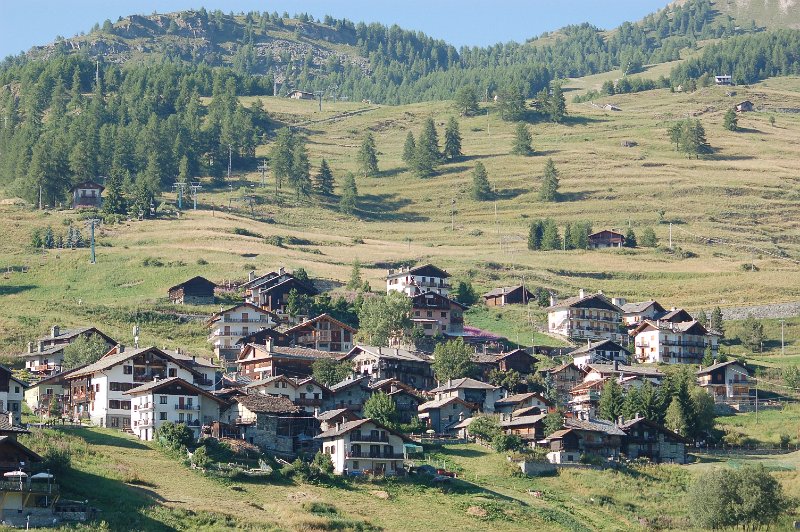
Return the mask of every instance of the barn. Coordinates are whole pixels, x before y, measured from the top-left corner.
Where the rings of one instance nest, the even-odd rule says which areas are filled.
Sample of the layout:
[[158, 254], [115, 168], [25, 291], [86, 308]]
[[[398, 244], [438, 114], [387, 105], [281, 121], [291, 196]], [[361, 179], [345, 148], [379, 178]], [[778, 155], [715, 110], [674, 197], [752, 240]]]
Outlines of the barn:
[[214, 292], [216, 285], [212, 282], [201, 276], [197, 276], [168, 289], [170, 302], [177, 304], [191, 304], [195, 305], [214, 304]]

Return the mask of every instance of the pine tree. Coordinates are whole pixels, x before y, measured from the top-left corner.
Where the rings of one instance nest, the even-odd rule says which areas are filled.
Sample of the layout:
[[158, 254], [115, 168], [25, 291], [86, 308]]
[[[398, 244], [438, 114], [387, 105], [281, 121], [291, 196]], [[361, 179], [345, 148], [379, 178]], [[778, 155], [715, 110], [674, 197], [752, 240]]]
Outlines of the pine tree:
[[43, 246], [48, 249], [52, 249], [55, 243], [54, 236], [52, 228], [48, 225], [45, 230], [43, 236]]
[[558, 172], [552, 159], [549, 158], [545, 166], [543, 179], [539, 194], [539, 200], [547, 202], [553, 202], [558, 200], [558, 189], [559, 185]]
[[345, 177], [339, 203], [339, 208], [342, 213], [351, 215], [355, 213], [358, 192], [356, 186], [355, 177], [352, 173], [348, 173]]
[[407, 165], [412, 166], [416, 155], [416, 144], [415, 139], [413, 134], [410, 130], [406, 137], [402, 158], [402, 159]]
[[295, 143], [292, 155], [292, 164], [290, 176], [291, 185], [295, 188], [298, 200], [303, 196], [309, 196], [311, 191], [310, 164], [305, 144], [301, 139], [297, 139]]
[[125, 199], [122, 194], [120, 181], [119, 177], [112, 175], [107, 180], [103, 198], [102, 211], [107, 214], [123, 214], [127, 211]]
[[449, 118], [445, 131], [444, 152], [443, 152], [445, 159], [453, 162], [462, 156], [461, 149], [461, 143], [462, 139], [460, 133], [458, 123], [454, 116]]
[[555, 84], [552, 90], [552, 92], [547, 101], [547, 113], [551, 121], [558, 123], [562, 122], [567, 113], [566, 108], [566, 104], [562, 89], [560, 84]]
[[637, 248], [637, 239], [634, 231], [632, 228], [628, 228], [625, 237], [624, 243], [625, 247], [632, 248]]
[[671, 401], [665, 413], [665, 423], [666, 427], [675, 432], [682, 435], [686, 435], [687, 429], [686, 421], [683, 416], [683, 412], [678, 398], [674, 397]]
[[722, 312], [719, 306], [718, 306], [713, 309], [710, 319], [709, 323], [710, 329], [721, 334], [724, 338], [724, 334], [725, 334], [723, 321]]
[[462, 116], [471, 116], [477, 113], [479, 109], [478, 104], [478, 98], [476, 90], [470, 85], [463, 86], [457, 91], [455, 101], [455, 107]]
[[277, 133], [275, 141], [270, 151], [270, 165], [277, 183], [277, 187], [281, 188], [284, 179], [289, 180], [292, 169], [294, 145], [295, 140], [290, 128], [282, 128]]
[[655, 233], [653, 229], [648, 227], [643, 230], [641, 241], [641, 245], [644, 247], [657, 247], [658, 243], [658, 240]]
[[424, 123], [423, 130], [418, 139], [414, 161], [414, 170], [417, 176], [423, 178], [433, 176], [441, 158], [438, 146], [438, 136], [433, 119], [429, 118]]
[[362, 143], [357, 155], [357, 159], [360, 169], [363, 173], [364, 177], [372, 176], [378, 173], [378, 163], [376, 146], [374, 137], [371, 132], [367, 132], [364, 136]]
[[541, 244], [541, 250], [545, 251], [562, 249], [563, 244], [558, 231], [558, 227], [553, 219], [548, 219], [544, 221]]
[[598, 413], [600, 418], [612, 421], [616, 421], [619, 416], [622, 415], [624, 400], [623, 391], [621, 386], [613, 376], [605, 382], [601, 393], [599, 403], [599, 411]]
[[738, 119], [735, 110], [729, 109], [724, 116], [723, 122], [723, 126], [726, 130], [734, 132], [738, 130]]
[[517, 83], [511, 83], [502, 89], [498, 95], [498, 108], [501, 118], [508, 121], [518, 121], [524, 118], [526, 109], [525, 104], [525, 95], [521, 84]]
[[705, 310], [701, 310], [698, 314], [696, 320], [704, 327], [708, 328], [709, 326], [709, 319], [707, 314]]
[[329, 196], [333, 194], [334, 184], [334, 179], [330, 168], [326, 160], [323, 158], [318, 172], [315, 177], [314, 185], [317, 192], [318, 193], [325, 196]]
[[191, 172], [189, 160], [187, 156], [183, 155], [180, 160], [178, 178], [178, 182], [189, 183], [191, 179]]
[[478, 161], [475, 166], [473, 173], [473, 177], [471, 191], [472, 198], [477, 201], [483, 201], [491, 198], [492, 192], [485, 167], [482, 162]]
[[351, 270], [350, 279], [345, 287], [349, 290], [357, 290], [362, 287], [363, 282], [361, 276], [360, 261], [356, 258], [353, 262]]
[[532, 147], [532, 136], [527, 125], [524, 123], [520, 123], [516, 126], [514, 143], [511, 152], [511, 153], [515, 155], [528, 156], [532, 155], [534, 151]]
[[528, 250], [541, 250], [542, 242], [544, 226], [543, 222], [540, 219], [531, 223], [529, 231], [528, 244]]
[[563, 249], [566, 250], [570, 250], [575, 249], [573, 235], [572, 231], [573, 227], [573, 224], [567, 223], [564, 228]]

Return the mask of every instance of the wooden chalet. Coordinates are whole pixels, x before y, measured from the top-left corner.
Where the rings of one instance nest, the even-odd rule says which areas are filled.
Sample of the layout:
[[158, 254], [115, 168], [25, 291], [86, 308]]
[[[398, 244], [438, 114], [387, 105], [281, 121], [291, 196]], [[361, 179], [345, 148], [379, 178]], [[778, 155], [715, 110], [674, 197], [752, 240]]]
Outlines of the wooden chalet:
[[620, 233], [608, 230], [604, 230], [592, 234], [588, 236], [589, 248], [595, 249], [606, 248], [619, 248], [623, 246], [625, 242], [625, 237]]
[[349, 352], [353, 346], [353, 338], [358, 330], [338, 320], [327, 314], [323, 314], [312, 319], [290, 328], [284, 331], [292, 345], [332, 352]]
[[300, 347], [291, 347], [277, 346], [268, 340], [266, 345], [248, 344], [243, 347], [236, 361], [239, 374], [254, 380], [281, 375], [302, 378], [310, 377], [313, 373], [312, 366], [315, 361], [326, 358], [336, 360], [336, 354], [325, 351]]
[[626, 434], [622, 439], [622, 453], [629, 459], [645, 458], [655, 463], [672, 463], [683, 464], [687, 463], [687, 446], [692, 441], [659, 424], [641, 417], [619, 424], [619, 428]]
[[201, 276], [197, 276], [190, 279], [168, 289], [168, 296], [171, 303], [178, 304], [203, 305], [214, 303], [214, 293], [216, 284]]
[[396, 348], [378, 347], [358, 344], [340, 359], [352, 364], [354, 372], [361, 375], [369, 375], [373, 380], [395, 379], [404, 384], [418, 390], [428, 390], [435, 384], [431, 357], [422, 352]]
[[72, 197], [72, 209], [85, 208], [100, 208], [102, 205], [102, 193], [105, 187], [93, 181], [86, 181], [74, 185], [70, 190]]
[[412, 311], [411, 319], [413, 324], [421, 329], [426, 336], [445, 335], [462, 335], [464, 330], [464, 322], [463, 313], [468, 308], [444, 295], [433, 292], [427, 292], [411, 297]]
[[522, 285], [517, 286], [503, 287], [494, 289], [486, 293], [482, 296], [487, 306], [503, 306], [511, 304], [516, 304], [527, 305], [530, 300], [535, 299], [533, 294]]

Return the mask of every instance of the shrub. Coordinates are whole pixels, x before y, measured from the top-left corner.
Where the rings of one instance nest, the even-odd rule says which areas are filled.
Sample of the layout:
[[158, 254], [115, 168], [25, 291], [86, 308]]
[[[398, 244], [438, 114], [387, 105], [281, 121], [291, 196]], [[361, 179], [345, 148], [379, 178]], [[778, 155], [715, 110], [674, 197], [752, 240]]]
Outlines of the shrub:
[[155, 437], [156, 441], [162, 446], [171, 450], [176, 450], [191, 445], [194, 440], [194, 435], [192, 431], [189, 427], [182, 423], [165, 422], [156, 430]]
[[476, 417], [470, 424], [468, 428], [468, 433], [472, 436], [487, 441], [493, 441], [495, 437], [501, 433], [499, 423], [496, 417], [486, 415], [482, 415]]
[[202, 258], [198, 258], [196, 262], [197, 265], [208, 265], [208, 261]]
[[162, 267], [164, 266], [164, 262], [157, 258], [150, 257], [146, 257], [146, 258], [142, 260], [142, 265], [146, 267]]
[[232, 230], [232, 234], [243, 236], [259, 238], [263, 238], [263, 236], [259, 234], [244, 228], [237, 227]]
[[274, 236], [269, 236], [264, 239], [266, 244], [275, 246], [276, 247], [284, 247], [284, 242], [282, 237], [277, 235], [272, 235]]
[[211, 464], [211, 460], [209, 456], [205, 446], [201, 446], [193, 453], [191, 458], [191, 462], [194, 466], [202, 469], [206, 469]]
[[502, 433], [495, 435], [492, 439], [492, 447], [498, 452], [514, 451], [523, 448], [523, 443], [521, 437], [515, 434], [503, 434]]

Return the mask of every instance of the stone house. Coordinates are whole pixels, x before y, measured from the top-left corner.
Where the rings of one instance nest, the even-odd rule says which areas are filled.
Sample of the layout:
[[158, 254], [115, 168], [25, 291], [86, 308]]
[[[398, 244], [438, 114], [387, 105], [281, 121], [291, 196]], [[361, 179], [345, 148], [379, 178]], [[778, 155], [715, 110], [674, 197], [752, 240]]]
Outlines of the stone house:
[[588, 340], [595, 341], [606, 339], [625, 344], [628, 340], [627, 332], [622, 326], [622, 309], [601, 293], [587, 294], [581, 289], [578, 296], [566, 299], [559, 303], [553, 297], [552, 304], [548, 309], [548, 329], [550, 333], [557, 334], [573, 340]]
[[639, 417], [622, 423], [618, 427], [626, 434], [622, 439], [622, 452], [628, 459], [646, 458], [655, 463], [672, 463], [683, 464], [687, 463], [687, 446], [691, 441], [659, 424], [643, 418]]
[[216, 284], [201, 276], [195, 276], [195, 277], [169, 288], [168, 293], [169, 301], [175, 304], [205, 305], [214, 303]]
[[361, 375], [366, 375], [375, 380], [395, 379], [404, 384], [418, 390], [426, 390], [431, 388], [435, 383], [431, 362], [431, 357], [420, 351], [415, 351], [399, 348], [378, 347], [359, 344], [352, 349], [341, 360], [352, 364], [354, 373]]
[[404, 444], [409, 441], [405, 436], [371, 419], [360, 419], [336, 424], [315, 437], [322, 444], [322, 452], [329, 455], [334, 466], [334, 472], [339, 475], [357, 475], [368, 474], [384, 476], [404, 475]]

